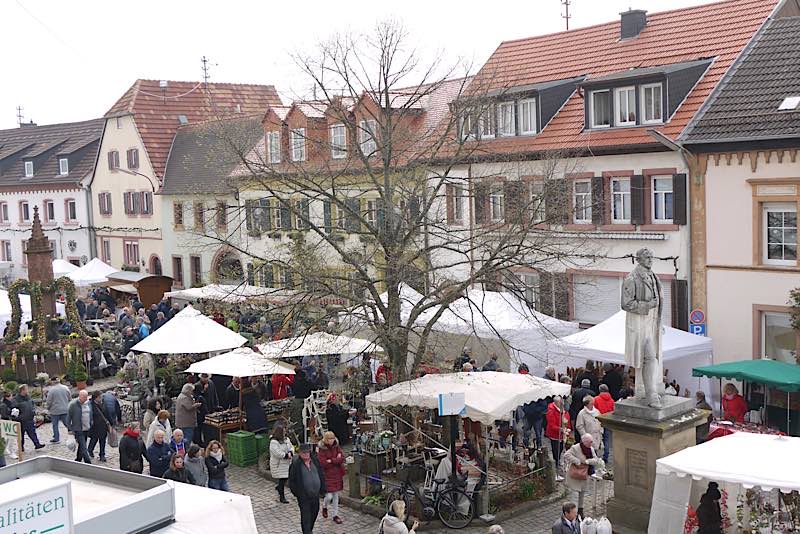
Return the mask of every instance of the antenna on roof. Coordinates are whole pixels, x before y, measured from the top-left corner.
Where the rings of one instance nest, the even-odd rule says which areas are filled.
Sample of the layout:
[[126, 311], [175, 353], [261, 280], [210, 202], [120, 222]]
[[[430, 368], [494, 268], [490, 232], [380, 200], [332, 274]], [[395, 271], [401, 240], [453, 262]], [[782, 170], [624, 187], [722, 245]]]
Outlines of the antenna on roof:
[[202, 65], [204, 85], [207, 87], [210, 76], [209, 73], [209, 59], [204, 55], [201, 59]]
[[571, 0], [561, 0], [561, 4], [564, 6], [565, 10], [564, 14], [561, 15], [562, 18], [565, 19], [566, 26], [566, 30], [569, 30], [569, 22], [571, 18], [570, 11]]
[[23, 109], [25, 109], [21, 106], [19, 104], [16, 108], [16, 114], [18, 125], [18, 126], [22, 126], [23, 120], [24, 120]]

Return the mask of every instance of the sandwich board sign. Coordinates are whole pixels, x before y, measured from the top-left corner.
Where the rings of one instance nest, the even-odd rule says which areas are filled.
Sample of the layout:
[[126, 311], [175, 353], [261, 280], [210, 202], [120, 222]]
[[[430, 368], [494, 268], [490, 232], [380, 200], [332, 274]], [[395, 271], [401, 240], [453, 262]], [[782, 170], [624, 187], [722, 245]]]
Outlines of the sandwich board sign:
[[74, 534], [73, 511], [71, 493], [71, 484], [68, 479], [60, 478], [45, 483], [37, 477], [23, 478], [0, 484], [0, 534]]
[[10, 420], [0, 420], [0, 436], [6, 441], [6, 450], [0, 452], [4, 452], [8, 456], [22, 460], [22, 453], [21, 449], [22, 445], [22, 438], [21, 425], [19, 422]]

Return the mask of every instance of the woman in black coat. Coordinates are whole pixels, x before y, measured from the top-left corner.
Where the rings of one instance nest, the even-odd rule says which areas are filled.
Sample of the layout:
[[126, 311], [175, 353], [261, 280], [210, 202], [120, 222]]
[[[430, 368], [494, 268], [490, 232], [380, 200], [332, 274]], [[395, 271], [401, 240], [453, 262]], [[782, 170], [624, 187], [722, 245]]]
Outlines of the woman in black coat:
[[119, 454], [120, 470], [141, 474], [143, 472], [144, 462], [146, 458], [146, 448], [141, 437], [138, 423], [130, 423], [126, 428], [119, 443]]
[[698, 534], [722, 534], [722, 518], [720, 504], [721, 494], [718, 488], [718, 484], [714, 482], [709, 482], [707, 491], [701, 496], [700, 503], [696, 511], [699, 524]]
[[345, 444], [349, 442], [350, 432], [350, 428], [347, 422], [348, 418], [348, 412], [340, 405], [337, 393], [331, 393], [329, 397], [326, 412], [326, 417], [328, 425], [328, 430], [332, 431], [335, 435], [340, 444]]
[[105, 452], [106, 446], [106, 439], [111, 428], [110, 424], [102, 410], [102, 401], [100, 391], [96, 391], [91, 394], [92, 422], [90, 429], [88, 433], [91, 439], [88, 445], [89, 456], [94, 458], [94, 449], [98, 442], [100, 446], [100, 453], [99, 462], [106, 462], [106, 456]]
[[178, 454], [175, 454], [171, 457], [169, 469], [162, 475], [162, 478], [175, 481], [194, 485], [196, 482], [192, 473], [186, 470], [184, 466], [184, 457]]

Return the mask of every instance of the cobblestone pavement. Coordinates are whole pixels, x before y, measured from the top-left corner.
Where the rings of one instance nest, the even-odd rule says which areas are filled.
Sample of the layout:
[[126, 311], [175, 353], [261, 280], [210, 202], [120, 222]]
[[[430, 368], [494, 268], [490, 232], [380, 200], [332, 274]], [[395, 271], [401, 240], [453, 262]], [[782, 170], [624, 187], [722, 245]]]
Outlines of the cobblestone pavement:
[[[250, 496], [260, 534], [300, 534], [299, 510], [289, 494], [290, 504], [280, 504], [272, 482], [260, 476], [255, 467], [243, 468], [231, 466], [227, 471], [231, 491]], [[500, 523], [508, 534], [545, 534], [551, 531], [550, 527], [560, 512], [560, 501], [534, 509], [517, 517]], [[377, 533], [379, 519], [344, 507], [340, 513], [345, 522], [341, 525], [336, 525], [329, 519], [318, 518], [314, 534], [324, 534]], [[65, 444], [67, 431], [61, 427], [61, 444], [50, 444], [49, 440], [53, 437], [50, 423], [40, 426], [37, 431], [40, 441], [48, 446], [37, 452], [32, 452], [32, 444], [26, 438], [26, 453], [28, 458], [38, 455], [50, 455], [68, 459], [74, 459], [74, 453], [68, 450]], [[485, 534], [489, 528], [477, 518], [471, 527], [458, 531], [465, 534]], [[102, 465], [117, 469], [119, 465], [118, 449], [107, 447], [107, 463]], [[457, 532], [438, 527], [435, 523], [423, 528], [421, 532], [440, 534]], [[586, 496], [587, 514], [591, 506], [591, 496]], [[99, 451], [95, 449], [95, 457], [99, 455]]]

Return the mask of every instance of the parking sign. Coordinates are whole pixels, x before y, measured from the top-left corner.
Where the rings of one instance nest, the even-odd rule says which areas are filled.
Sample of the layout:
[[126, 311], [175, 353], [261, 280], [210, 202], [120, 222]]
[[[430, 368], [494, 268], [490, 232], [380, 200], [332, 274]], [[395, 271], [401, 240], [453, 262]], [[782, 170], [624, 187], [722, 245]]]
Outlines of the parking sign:
[[705, 336], [706, 334], [706, 327], [705, 323], [701, 323], [703, 324], [690, 324], [689, 327], [689, 332], [693, 334], [701, 336]]

